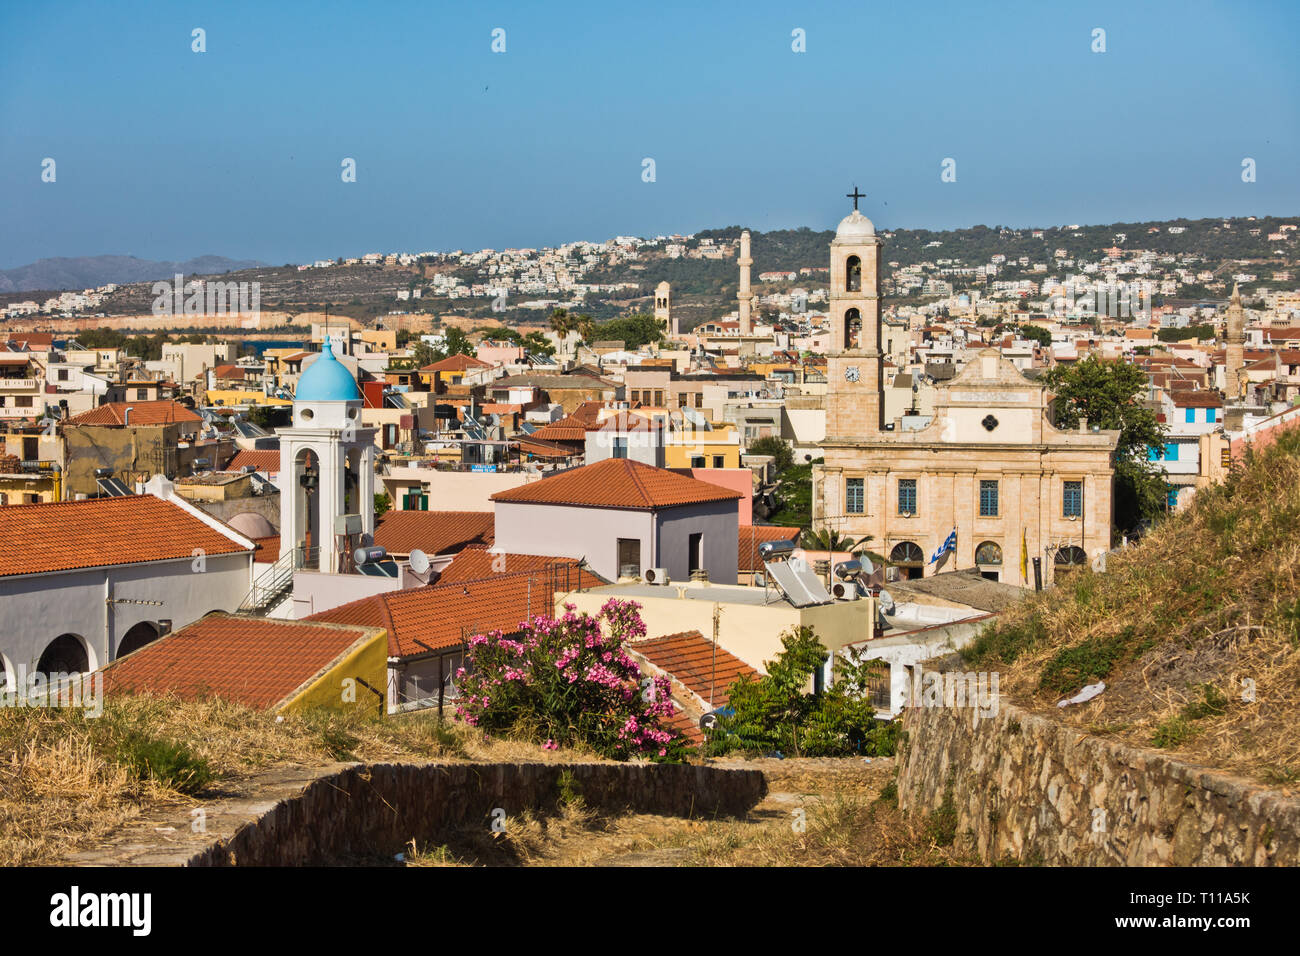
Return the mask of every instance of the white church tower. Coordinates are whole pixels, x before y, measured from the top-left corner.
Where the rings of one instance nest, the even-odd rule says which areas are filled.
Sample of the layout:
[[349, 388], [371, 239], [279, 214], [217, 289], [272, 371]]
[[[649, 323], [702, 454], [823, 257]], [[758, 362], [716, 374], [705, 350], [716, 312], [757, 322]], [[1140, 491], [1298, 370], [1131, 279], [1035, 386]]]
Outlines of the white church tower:
[[354, 548], [372, 543], [374, 531], [374, 429], [359, 427], [363, 399], [355, 379], [336, 357], [327, 339], [321, 355], [301, 374], [294, 397], [292, 427], [278, 430], [281, 454], [281, 558], [291, 549], [302, 549], [294, 565], [303, 569], [337, 573], [345, 567], [340, 535], [351, 535], [345, 547]]

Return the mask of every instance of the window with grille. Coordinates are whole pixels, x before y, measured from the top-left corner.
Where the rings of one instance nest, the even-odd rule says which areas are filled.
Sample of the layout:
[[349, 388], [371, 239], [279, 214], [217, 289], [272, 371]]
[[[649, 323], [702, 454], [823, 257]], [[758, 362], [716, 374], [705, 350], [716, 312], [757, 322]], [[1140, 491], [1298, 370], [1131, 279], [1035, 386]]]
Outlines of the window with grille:
[[846, 512], [850, 514], [864, 514], [864, 478], [848, 478], [846, 482]]
[[1065, 481], [1063, 491], [1063, 516], [1077, 518], [1082, 516], [1083, 496], [1083, 481]]
[[898, 483], [898, 510], [900, 514], [910, 514], [915, 515], [917, 511], [917, 484], [916, 479], [900, 479]]
[[979, 491], [980, 517], [996, 517], [998, 513], [998, 480], [981, 480]]

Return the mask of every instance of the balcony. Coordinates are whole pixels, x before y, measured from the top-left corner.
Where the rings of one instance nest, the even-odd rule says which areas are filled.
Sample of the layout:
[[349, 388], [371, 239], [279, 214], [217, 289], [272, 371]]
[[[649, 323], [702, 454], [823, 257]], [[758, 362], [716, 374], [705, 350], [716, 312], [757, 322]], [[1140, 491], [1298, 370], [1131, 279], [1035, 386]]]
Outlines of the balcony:
[[33, 378], [20, 378], [0, 377], [0, 391], [36, 391], [43, 386], [43, 381]]

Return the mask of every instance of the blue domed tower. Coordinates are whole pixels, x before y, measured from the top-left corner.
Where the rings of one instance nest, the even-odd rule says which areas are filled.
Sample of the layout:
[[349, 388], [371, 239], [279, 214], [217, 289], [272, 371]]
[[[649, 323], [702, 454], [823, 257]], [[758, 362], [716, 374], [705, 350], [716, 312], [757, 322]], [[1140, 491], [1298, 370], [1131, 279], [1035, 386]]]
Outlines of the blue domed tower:
[[[296, 566], [333, 573], [340, 570], [345, 551], [374, 540], [374, 429], [360, 427], [363, 397], [353, 374], [335, 357], [330, 341], [325, 341], [321, 354], [300, 375], [294, 398], [292, 427], [279, 430], [281, 458], [281, 557], [293, 549], [302, 549]], [[341, 535], [350, 535], [345, 543]]]

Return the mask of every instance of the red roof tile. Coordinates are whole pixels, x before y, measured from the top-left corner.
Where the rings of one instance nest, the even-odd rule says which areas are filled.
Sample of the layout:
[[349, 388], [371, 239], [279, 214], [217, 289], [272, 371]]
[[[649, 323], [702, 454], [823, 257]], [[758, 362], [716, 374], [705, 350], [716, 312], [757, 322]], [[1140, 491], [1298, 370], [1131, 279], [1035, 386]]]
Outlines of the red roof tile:
[[191, 560], [194, 549], [200, 548], [207, 556], [252, 551], [177, 505], [147, 494], [66, 502], [0, 506], [0, 576], [15, 575], [176, 559]]
[[250, 465], [254, 466], [258, 472], [278, 473], [281, 465], [280, 450], [269, 450], [257, 449], [255, 450], [241, 450], [226, 464], [226, 470], [233, 471], [239, 471]]
[[628, 459], [611, 458], [492, 495], [491, 500], [497, 502], [565, 505], [627, 509], [652, 510], [709, 502], [740, 500], [742, 493]]
[[260, 708], [277, 708], [288, 703], [321, 673], [354, 648], [380, 633], [375, 629], [220, 615], [208, 616], [108, 665], [104, 670], [105, 693], [173, 692], [184, 698], [215, 696]]
[[707, 705], [711, 699], [713, 707], [722, 707], [728, 703], [727, 687], [740, 675], [757, 676], [759, 672], [721, 647], [706, 639], [697, 630], [634, 642], [629, 649], [674, 678], [698, 696]]
[[477, 580], [468, 580], [379, 594], [310, 616], [307, 620], [367, 626], [382, 626], [388, 630], [389, 655], [393, 657], [420, 657], [432, 651], [450, 650], [465, 644], [472, 635], [498, 629], [510, 634], [518, 631], [529, 617], [553, 614], [557, 585], [563, 592], [600, 586], [606, 582], [587, 572], [571, 573], [568, 582], [545, 571], [520, 571], [499, 574]]
[[757, 526], [739, 526], [738, 543], [738, 571], [743, 572], [759, 572], [763, 570], [763, 563], [759, 550], [760, 545], [768, 541], [798, 541], [802, 529], [796, 527]]
[[422, 372], [464, 371], [468, 370], [491, 367], [491, 363], [480, 360], [475, 357], [461, 354], [455, 354], [419, 369]]
[[402, 555], [418, 549], [431, 556], [456, 552], [471, 544], [491, 545], [494, 540], [494, 514], [489, 512], [398, 510], [387, 512], [379, 518], [374, 537], [374, 545], [388, 549], [389, 554]]
[[459, 553], [437, 578], [437, 585], [487, 578], [495, 574], [524, 571], [535, 572], [555, 566], [562, 582], [565, 573], [572, 575], [579, 562], [574, 558], [515, 554], [493, 551], [479, 547], [469, 547]]
[[157, 425], [175, 423], [202, 423], [202, 418], [193, 411], [176, 402], [168, 400], [119, 402], [105, 404], [66, 419], [65, 425], [99, 425], [120, 426], [125, 424], [126, 409], [130, 408], [130, 425]]
[[593, 424], [575, 415], [571, 415], [556, 421], [545, 425], [535, 431], [527, 437], [542, 440], [580, 442], [585, 441], [586, 432], [592, 428]]

